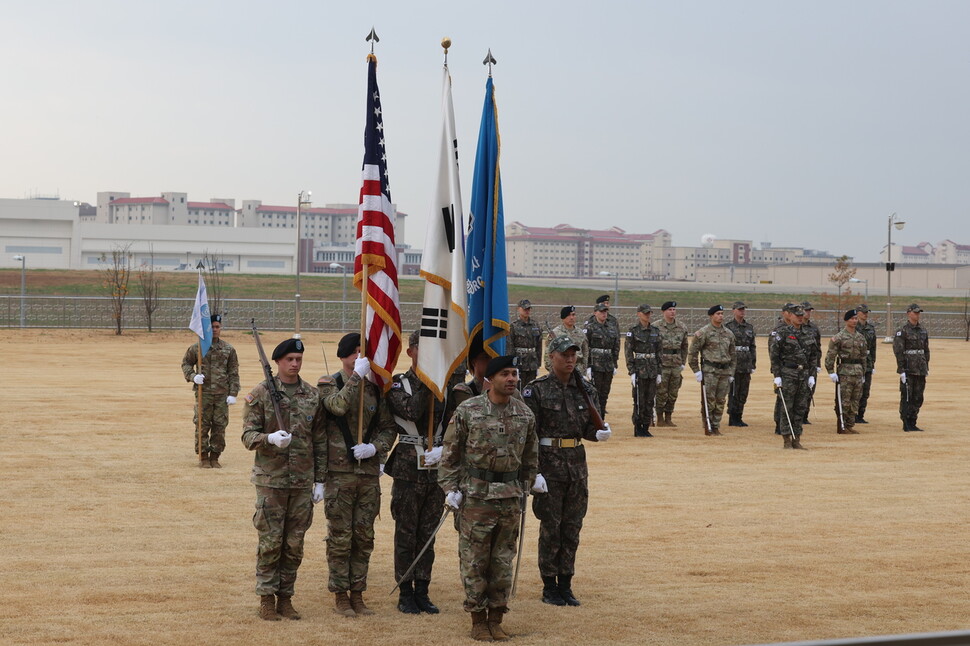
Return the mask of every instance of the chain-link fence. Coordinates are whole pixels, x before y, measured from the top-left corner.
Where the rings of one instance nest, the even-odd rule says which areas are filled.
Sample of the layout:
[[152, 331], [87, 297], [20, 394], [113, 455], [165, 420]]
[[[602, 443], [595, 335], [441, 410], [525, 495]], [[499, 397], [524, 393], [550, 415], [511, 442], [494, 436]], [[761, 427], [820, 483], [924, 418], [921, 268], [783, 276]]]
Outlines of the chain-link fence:
[[[51, 328], [115, 328], [111, 300], [106, 297], [34, 296], [0, 296], [0, 328], [20, 327], [22, 313], [24, 327]], [[228, 299], [224, 303], [225, 325], [230, 328], [248, 327], [254, 317], [260, 329], [277, 330], [293, 329], [296, 305], [292, 299]], [[301, 330], [335, 332], [359, 330], [360, 302], [300, 300]], [[152, 329], [170, 330], [187, 328], [194, 300], [186, 298], [162, 298], [152, 318]], [[966, 338], [968, 325], [963, 313], [926, 311], [920, 319], [933, 338]], [[147, 320], [142, 299], [129, 297], [124, 304], [123, 329], [147, 329]], [[779, 314], [777, 310], [748, 309], [745, 316], [762, 337], [775, 327]], [[843, 326], [842, 313], [830, 310], [815, 310], [813, 317], [825, 336], [833, 335]], [[531, 317], [542, 326], [554, 327], [560, 323], [560, 306], [535, 304]], [[707, 309], [678, 307], [677, 318], [693, 331], [708, 323]], [[406, 332], [415, 329], [420, 319], [421, 303], [402, 303], [402, 326]], [[611, 311], [624, 331], [636, 322], [636, 307], [612, 307]], [[869, 319], [880, 335], [885, 335], [885, 311], [872, 310]], [[592, 307], [578, 309], [577, 326], [592, 314]], [[894, 310], [893, 319], [896, 328], [906, 321], [905, 312]], [[659, 321], [663, 313], [656, 306], [652, 321]], [[516, 307], [510, 304], [510, 317], [516, 317]], [[726, 321], [732, 312], [726, 311]]]

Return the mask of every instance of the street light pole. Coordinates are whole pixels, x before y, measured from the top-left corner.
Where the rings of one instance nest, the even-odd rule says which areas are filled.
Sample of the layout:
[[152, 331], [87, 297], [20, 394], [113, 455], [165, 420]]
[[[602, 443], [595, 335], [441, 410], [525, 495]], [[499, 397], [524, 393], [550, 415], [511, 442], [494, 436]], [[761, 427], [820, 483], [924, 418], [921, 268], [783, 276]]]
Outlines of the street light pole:
[[347, 285], [346, 281], [347, 277], [347, 267], [339, 263], [333, 262], [328, 266], [332, 269], [341, 269], [343, 273], [342, 286], [342, 291], [343, 293], [341, 305], [341, 331], [345, 331], [345, 318], [347, 294]]
[[891, 260], [892, 241], [891, 240], [892, 230], [894, 226], [898, 230], [902, 230], [905, 224], [905, 222], [898, 219], [898, 215], [894, 212], [888, 217], [888, 236], [886, 268], [887, 274], [887, 311], [886, 334], [883, 343], [893, 343], [892, 333], [893, 329], [891, 298], [891, 279], [892, 273], [895, 269], [894, 264]]
[[849, 282], [856, 283], [861, 283], [859, 282], [865, 283], [865, 302], [868, 304], [869, 297], [868, 292], [868, 279], [849, 278]]
[[601, 276], [610, 276], [614, 277], [614, 295], [613, 300], [611, 304], [614, 306], [618, 306], [618, 272], [601, 271], [597, 273]]
[[26, 293], [25, 268], [25, 263], [26, 259], [25, 255], [15, 255], [13, 260], [22, 262], [21, 281], [21, 292], [20, 315], [20, 327], [25, 327], [26, 319], [26, 304], [25, 297]]
[[302, 207], [310, 205], [311, 191], [300, 191], [298, 195], [296, 226], [296, 245], [295, 262], [296, 266], [295, 297], [295, 327], [294, 338], [299, 339], [301, 327], [300, 322], [300, 274], [301, 268], [300, 264], [302, 231], [301, 226]]

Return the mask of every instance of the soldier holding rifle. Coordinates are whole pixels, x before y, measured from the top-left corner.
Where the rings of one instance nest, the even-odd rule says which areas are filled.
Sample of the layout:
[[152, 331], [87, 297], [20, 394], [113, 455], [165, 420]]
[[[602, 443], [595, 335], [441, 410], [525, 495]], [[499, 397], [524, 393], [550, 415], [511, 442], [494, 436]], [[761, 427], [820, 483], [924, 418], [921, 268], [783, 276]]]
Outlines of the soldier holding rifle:
[[697, 380], [702, 386], [702, 417], [705, 423], [705, 436], [722, 435], [719, 429], [724, 410], [724, 406], [736, 368], [736, 350], [734, 334], [723, 325], [724, 309], [722, 305], [713, 305], [707, 312], [711, 322], [697, 331], [691, 341], [688, 353], [688, 363]]
[[868, 352], [868, 344], [866, 338], [857, 330], [859, 319], [857, 310], [851, 309], [844, 313], [845, 327], [836, 335], [830, 339], [825, 359], [825, 368], [836, 387], [835, 410], [838, 422], [836, 431], [840, 434], [859, 434], [853, 428], [856, 422], [859, 402], [861, 396]]
[[685, 325], [676, 320], [677, 306], [676, 301], [667, 301], [661, 305], [661, 320], [653, 325], [661, 332], [662, 346], [660, 363], [662, 378], [657, 387], [656, 403], [657, 427], [674, 427], [678, 426], [672, 421], [672, 415], [683, 380], [682, 373], [687, 361], [690, 333]]
[[774, 339], [770, 345], [771, 370], [774, 377], [774, 384], [781, 404], [780, 431], [784, 438], [784, 448], [803, 449], [799, 439], [802, 433], [802, 424], [809, 408], [811, 389], [815, 384], [816, 367], [818, 360], [814, 332], [802, 325], [804, 318], [804, 311], [800, 305], [792, 305], [789, 310], [791, 324], [773, 331]]
[[924, 311], [915, 303], [907, 307], [907, 322], [896, 332], [893, 342], [893, 348], [900, 377], [900, 415], [903, 422], [903, 430], [908, 432], [924, 430], [917, 426], [917, 419], [923, 402], [926, 379], [929, 373], [930, 350], [928, 344], [928, 333], [920, 323], [920, 314]]
[[508, 339], [512, 353], [517, 356], [519, 364], [519, 385], [520, 389], [537, 377], [542, 351], [542, 332], [539, 324], [531, 319], [532, 305], [528, 299], [523, 299], [518, 302], [517, 309], [518, 318], [510, 323]]
[[650, 323], [652, 308], [647, 304], [641, 304], [637, 310], [638, 323], [631, 327], [627, 333], [624, 351], [627, 369], [629, 373], [633, 390], [633, 420], [635, 437], [653, 437], [649, 430], [653, 417], [654, 403], [658, 385], [661, 381], [660, 361], [662, 342], [660, 331]]
[[865, 415], [870, 394], [876, 356], [877, 340], [877, 332], [875, 326], [868, 321], [870, 309], [864, 302], [857, 307], [859, 323], [857, 330], [867, 339], [868, 352], [861, 396], [855, 422], [859, 424], [868, 424]]

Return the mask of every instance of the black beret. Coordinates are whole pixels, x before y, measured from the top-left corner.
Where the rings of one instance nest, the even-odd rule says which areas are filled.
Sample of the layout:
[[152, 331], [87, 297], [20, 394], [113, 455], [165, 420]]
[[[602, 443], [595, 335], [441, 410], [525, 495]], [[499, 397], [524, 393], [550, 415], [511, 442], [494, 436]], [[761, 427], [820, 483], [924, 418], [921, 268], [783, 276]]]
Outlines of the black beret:
[[277, 345], [272, 354], [272, 360], [277, 360], [291, 353], [298, 353], [302, 354], [304, 351], [304, 345], [300, 339], [290, 338]]
[[707, 312], [708, 316], [712, 316], [717, 312], [725, 311], [722, 305], [718, 304], [718, 305], [711, 306]]
[[610, 301], [610, 297], [611, 298], [609, 294], [605, 294], [598, 297], [595, 302], [597, 304]]
[[849, 309], [851, 310], [847, 310], [844, 314], [844, 321], [847, 321], [852, 318], [858, 315], [858, 311], [854, 309]]
[[222, 319], [222, 316], [218, 314], [210, 316], [210, 322], [213, 323], [217, 322], [221, 323]]
[[517, 357], [513, 355], [495, 357], [490, 360], [485, 371], [485, 377], [489, 378], [504, 369], [510, 367], [517, 367], [518, 363]]
[[348, 357], [356, 352], [360, 345], [360, 339], [361, 337], [359, 333], [349, 333], [342, 337], [337, 346], [337, 358], [344, 358]]
[[560, 316], [561, 319], [564, 319], [571, 314], [575, 312], [575, 306], [566, 306], [561, 309]]
[[668, 309], [677, 307], [677, 305], [676, 301], [666, 301], [668, 302], [664, 302], [661, 306], [661, 311], [665, 311]]
[[471, 362], [481, 355], [485, 353], [482, 332], [478, 331], [473, 337], [470, 342], [468, 354], [468, 361]]

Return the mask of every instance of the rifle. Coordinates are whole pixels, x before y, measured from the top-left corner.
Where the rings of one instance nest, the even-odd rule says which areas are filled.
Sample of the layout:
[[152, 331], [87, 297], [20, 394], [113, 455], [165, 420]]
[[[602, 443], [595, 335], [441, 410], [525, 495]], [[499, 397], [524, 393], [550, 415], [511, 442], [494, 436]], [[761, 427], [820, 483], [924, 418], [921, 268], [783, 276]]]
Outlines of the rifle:
[[270, 365], [263, 348], [255, 322], [255, 318], [252, 318], [252, 325], [253, 337], [257, 347], [260, 362], [263, 368], [264, 376], [270, 390], [271, 397], [278, 426], [278, 430], [286, 431], [286, 427], [280, 406], [283, 394], [277, 389]]
[[788, 422], [789, 430], [789, 434], [794, 440], [794, 430], [789, 413], [787, 405], [784, 398], [782, 388], [775, 386], [775, 391], [781, 401], [785, 416]]
[[517, 582], [520, 569], [522, 555], [524, 543], [524, 535], [526, 520], [526, 514], [529, 483], [523, 480], [523, 493], [521, 499], [521, 511], [518, 547], [512, 585], [510, 593], [510, 599], [514, 599], [517, 586]]
[[843, 412], [843, 407], [841, 395], [840, 382], [836, 382], [836, 399], [838, 407], [838, 431], [841, 432], [845, 431], [844, 417]]
[[574, 370], [573, 375], [589, 411], [590, 419], [596, 430], [604, 430], [607, 428], [598, 410], [593, 405], [590, 397], [582, 381], [582, 378], [579, 374], [578, 370]]
[[706, 435], [712, 435], [713, 431], [710, 419], [708, 400], [706, 393], [706, 385], [703, 370], [703, 354], [700, 352], [699, 357], [700, 361], [699, 366], [702, 376], [700, 384], [701, 384], [702, 405], [703, 417], [705, 425], [705, 431]]

